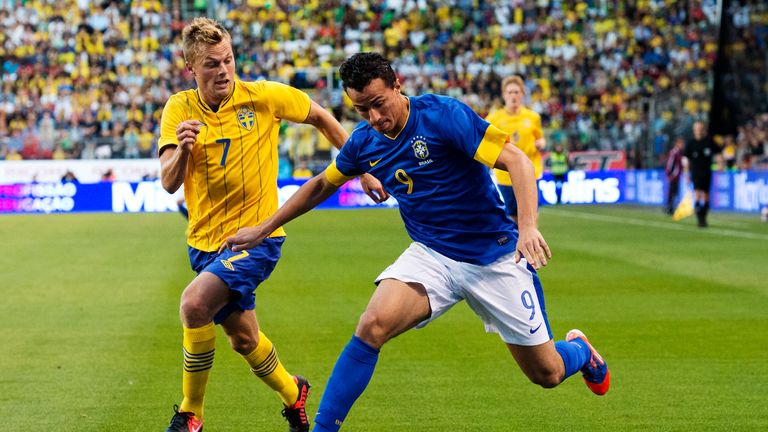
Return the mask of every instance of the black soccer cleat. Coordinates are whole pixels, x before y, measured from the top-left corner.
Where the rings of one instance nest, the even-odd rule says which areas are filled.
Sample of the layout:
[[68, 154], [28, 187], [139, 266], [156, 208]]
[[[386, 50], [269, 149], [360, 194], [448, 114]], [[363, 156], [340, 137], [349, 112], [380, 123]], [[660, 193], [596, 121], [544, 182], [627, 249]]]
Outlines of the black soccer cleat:
[[202, 420], [196, 418], [194, 414], [190, 412], [180, 412], [178, 406], [174, 404], [174, 411], [175, 413], [171, 420], [170, 424], [166, 430], [166, 432], [203, 432], [203, 424]]
[[306, 401], [309, 395], [309, 391], [311, 386], [305, 378], [297, 375], [293, 377], [298, 387], [299, 393], [297, 401], [293, 405], [286, 407], [282, 410], [283, 417], [285, 417], [289, 424], [289, 432], [308, 432], [310, 427], [305, 408]]

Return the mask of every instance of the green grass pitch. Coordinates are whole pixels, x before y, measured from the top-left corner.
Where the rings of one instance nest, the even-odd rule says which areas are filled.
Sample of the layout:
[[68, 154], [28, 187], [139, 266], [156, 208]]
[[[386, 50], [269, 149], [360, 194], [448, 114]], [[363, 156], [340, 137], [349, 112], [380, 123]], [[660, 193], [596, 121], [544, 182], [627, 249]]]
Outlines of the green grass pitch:
[[[555, 256], [541, 273], [552, 331], [558, 340], [573, 326], [582, 329], [610, 363], [613, 385], [606, 397], [594, 396], [577, 376], [549, 391], [528, 383], [496, 335], [489, 335], [464, 303], [425, 329], [406, 333], [384, 347], [372, 382], [345, 422], [345, 431], [768, 431], [768, 224], [761, 224], [756, 215], [712, 214], [710, 229], [698, 230], [691, 219], [674, 224], [656, 208], [577, 206], [541, 209], [540, 226]], [[0, 216], [0, 332], [0, 417], [4, 431], [163, 431], [181, 394], [181, 334], [178, 316], [179, 293], [193, 276], [186, 257], [183, 220], [178, 214]], [[395, 210], [351, 211], [314, 211], [287, 226], [289, 236], [275, 274], [257, 290], [257, 314], [289, 371], [306, 375], [314, 385], [307, 409], [313, 417], [336, 356], [349, 339], [373, 289], [372, 279], [410, 243]], [[222, 330], [218, 330], [216, 359], [207, 392], [206, 431], [286, 431], [277, 396], [250, 374], [243, 360], [229, 349]]]

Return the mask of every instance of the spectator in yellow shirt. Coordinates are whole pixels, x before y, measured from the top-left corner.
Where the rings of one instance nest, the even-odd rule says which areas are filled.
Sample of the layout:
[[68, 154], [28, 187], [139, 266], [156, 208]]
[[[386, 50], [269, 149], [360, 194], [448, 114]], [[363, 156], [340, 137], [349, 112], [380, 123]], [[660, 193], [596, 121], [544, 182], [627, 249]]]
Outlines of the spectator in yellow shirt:
[[[540, 152], [545, 148], [546, 144], [541, 125], [541, 119], [539, 114], [522, 105], [525, 94], [525, 87], [522, 78], [515, 75], [504, 79], [501, 86], [504, 103], [503, 107], [490, 113], [486, 118], [489, 123], [510, 134], [510, 138], [514, 144], [524, 152], [533, 163], [535, 176], [537, 180], [541, 177], [543, 169]], [[496, 178], [509, 215], [517, 222], [517, 205], [511, 180], [507, 172], [495, 169]]]
[[141, 158], [147, 158], [152, 157], [153, 153], [153, 147], [155, 136], [151, 128], [152, 126], [149, 121], [145, 121], [142, 125], [141, 130], [138, 136], [138, 143], [139, 153]]
[[312, 177], [313, 173], [307, 166], [306, 162], [300, 162], [297, 168], [293, 171], [292, 176], [295, 179], [307, 179]]

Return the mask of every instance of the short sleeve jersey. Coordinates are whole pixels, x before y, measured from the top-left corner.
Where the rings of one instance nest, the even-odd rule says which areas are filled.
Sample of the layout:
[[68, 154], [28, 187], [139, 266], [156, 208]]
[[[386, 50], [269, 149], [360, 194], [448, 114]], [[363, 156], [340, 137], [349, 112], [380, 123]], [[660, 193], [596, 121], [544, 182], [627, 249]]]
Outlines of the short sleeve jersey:
[[449, 97], [427, 94], [411, 98], [409, 115], [403, 130], [395, 137], [389, 137], [376, 131], [366, 122], [361, 123], [353, 132], [336, 159], [326, 170], [326, 178], [337, 186], [354, 176], [368, 172], [383, 182], [386, 190], [397, 199], [402, 219], [411, 238], [454, 260], [482, 265], [488, 264], [515, 250], [518, 235], [516, 227], [506, 214], [501, 200], [487, 168], [494, 165], [508, 138], [507, 134], [482, 119], [466, 105]]
[[685, 157], [689, 160], [691, 172], [696, 175], [703, 173], [710, 172], [714, 155], [720, 152], [720, 150], [713, 140], [709, 137], [705, 137], [699, 140], [692, 137], [686, 142], [684, 153]]
[[[213, 111], [202, 99], [196, 89], [182, 91], [171, 96], [163, 110], [158, 151], [162, 152], [167, 146], [178, 145], [175, 131], [179, 123], [189, 119], [199, 120], [204, 124], [193, 146], [184, 180], [184, 193], [189, 212], [188, 245], [203, 251], [215, 251], [225, 238], [235, 233], [240, 227], [256, 225], [276, 212], [278, 204], [277, 183], [278, 161], [278, 137], [281, 120], [304, 122], [310, 110], [310, 99], [305, 93], [284, 84], [268, 81], [246, 82], [235, 80], [231, 94], [221, 102], [217, 111]], [[271, 237], [286, 235], [281, 227]]]
[[[503, 108], [490, 113], [486, 118], [486, 120], [503, 131], [511, 135], [511, 141], [526, 154], [533, 164], [534, 168], [534, 173], [537, 179], [541, 178], [543, 171], [543, 167], [541, 158], [541, 154], [535, 146], [535, 141], [543, 137], [543, 134], [540, 115], [534, 111], [522, 106], [518, 114], [513, 115]], [[511, 179], [506, 171], [496, 169], [495, 172], [499, 184], [504, 185], [511, 185]]]

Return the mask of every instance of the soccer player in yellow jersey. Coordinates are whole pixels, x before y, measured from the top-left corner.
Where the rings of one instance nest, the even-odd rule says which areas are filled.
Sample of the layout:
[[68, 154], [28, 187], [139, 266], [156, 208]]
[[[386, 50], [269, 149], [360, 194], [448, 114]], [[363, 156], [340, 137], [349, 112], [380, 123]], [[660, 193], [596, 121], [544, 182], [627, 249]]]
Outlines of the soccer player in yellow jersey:
[[[533, 164], [535, 177], [537, 180], [541, 178], [543, 169], [540, 152], [545, 148], [546, 142], [543, 133], [539, 114], [523, 106], [523, 100], [525, 96], [525, 88], [523, 80], [518, 76], [509, 76], [502, 81], [502, 95], [504, 102], [504, 107], [489, 114], [486, 119], [489, 123], [510, 134], [512, 142], [526, 154]], [[517, 223], [517, 203], [509, 174], [502, 170], [494, 169], [500, 191], [504, 200], [508, 213]]]
[[[180, 314], [183, 327], [183, 400], [175, 412], [167, 431], [197, 432], [202, 431], [204, 394], [215, 351], [215, 324], [221, 324], [234, 350], [242, 355], [255, 375], [277, 392], [285, 407], [282, 413], [288, 421], [290, 431], [308, 431], [309, 425], [304, 407], [310, 385], [303, 377], [290, 375], [279, 360], [273, 345], [260, 330], [255, 313], [255, 288], [270, 275], [279, 258], [285, 233], [281, 227], [258, 247], [234, 253], [230, 251], [218, 252], [219, 245], [241, 227], [257, 225], [277, 211], [278, 133], [281, 120], [312, 124], [338, 148], [344, 144], [349, 135], [333, 116], [302, 92], [287, 85], [268, 81], [244, 82], [237, 79], [230, 35], [220, 24], [207, 18], [195, 18], [182, 32], [183, 48], [187, 69], [194, 77], [198, 88], [179, 92], [170, 97], [163, 110], [158, 148], [161, 165], [161, 181], [166, 191], [173, 193], [183, 184], [189, 214], [188, 251], [192, 267], [198, 274], [185, 289], [181, 297]], [[364, 187], [376, 201], [388, 198], [381, 185], [373, 177], [367, 177]]]

